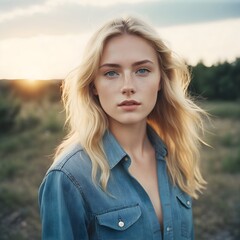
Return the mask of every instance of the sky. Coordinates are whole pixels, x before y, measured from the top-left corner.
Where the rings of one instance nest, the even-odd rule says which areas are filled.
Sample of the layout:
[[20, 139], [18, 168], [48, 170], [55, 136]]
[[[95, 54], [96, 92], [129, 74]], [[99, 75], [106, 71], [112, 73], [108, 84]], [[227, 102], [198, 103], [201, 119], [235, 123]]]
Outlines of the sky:
[[186, 60], [189, 64], [194, 65], [200, 61], [209, 66], [225, 61], [233, 62], [240, 54], [240, 0], [143, 0], [22, 0], [0, 0], [0, 79], [63, 79], [74, 68], [80, 64], [83, 51], [86, 44], [92, 33], [108, 19], [125, 15], [131, 15], [139, 17], [152, 25], [158, 32], [160, 36], [171, 49]]

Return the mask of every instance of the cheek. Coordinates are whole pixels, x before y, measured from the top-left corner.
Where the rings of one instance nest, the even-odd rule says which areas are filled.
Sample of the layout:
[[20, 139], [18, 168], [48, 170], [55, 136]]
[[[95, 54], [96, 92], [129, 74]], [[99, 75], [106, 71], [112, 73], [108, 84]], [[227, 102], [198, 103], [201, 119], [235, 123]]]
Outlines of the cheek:
[[112, 97], [110, 92], [109, 92], [107, 87], [105, 88], [101, 88], [99, 89], [98, 87], [97, 92], [98, 96], [101, 102], [102, 101], [106, 101], [106, 100], [111, 98]]
[[159, 91], [159, 84], [155, 85], [148, 89], [147, 98], [146, 100], [150, 108], [153, 108], [155, 106], [157, 99], [157, 98]]
[[158, 93], [160, 89], [160, 83], [156, 83], [158, 84], [155, 84], [150, 87], [149, 88], [148, 95], [153, 98], [153, 96], [157, 96]]
[[107, 112], [108, 110], [109, 109], [110, 109], [112, 101], [110, 100], [113, 99], [113, 95], [108, 91], [107, 92], [107, 88], [103, 89], [97, 89], [97, 93], [100, 104], [103, 109], [103, 110]]

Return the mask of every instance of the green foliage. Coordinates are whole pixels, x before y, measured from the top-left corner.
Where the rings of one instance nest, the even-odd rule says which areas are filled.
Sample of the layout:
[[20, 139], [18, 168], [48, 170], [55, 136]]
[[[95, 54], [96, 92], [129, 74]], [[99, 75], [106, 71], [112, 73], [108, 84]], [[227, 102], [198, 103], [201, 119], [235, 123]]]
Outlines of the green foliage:
[[232, 134], [227, 133], [226, 135], [221, 138], [221, 144], [226, 147], [230, 147], [234, 145], [234, 140]]
[[[63, 138], [64, 113], [62, 111], [62, 107], [59, 103], [60, 82], [42, 81], [39, 93], [35, 94], [18, 86], [18, 81], [0, 81], [0, 105], [8, 99], [14, 102], [14, 97], [21, 100], [21, 112], [17, 114], [11, 131], [0, 135], [0, 225], [0, 239], [4, 240], [27, 239], [40, 239], [41, 228], [37, 203], [37, 193], [39, 185], [52, 161], [52, 154], [54, 149]], [[210, 132], [212, 132], [211, 139], [206, 140], [213, 148], [204, 148], [201, 154], [203, 166], [203, 174], [208, 182], [207, 189], [194, 206], [196, 231], [196, 239], [239, 239], [240, 232], [239, 227], [240, 222], [239, 218], [240, 210], [239, 200], [240, 154], [239, 145], [240, 127], [239, 122], [240, 114], [239, 101], [218, 101], [202, 103], [204, 109], [208, 110], [213, 116], [214, 125], [208, 126]], [[193, 70], [193, 75], [198, 74], [201, 80], [192, 82], [196, 85], [191, 85], [192, 91], [212, 100], [221, 98], [221, 94], [227, 94], [225, 90], [235, 94], [230, 85], [222, 87], [230, 82], [223, 76], [217, 81], [213, 81], [216, 75], [216, 66], [209, 68], [200, 63]], [[239, 61], [232, 64], [226, 64], [223, 71], [217, 73], [223, 75], [227, 72], [233, 76], [239, 76]], [[240, 76], [233, 81], [235, 91], [239, 88]], [[225, 233], [230, 237], [221, 238]], [[232, 67], [235, 63], [238, 67]]]
[[189, 88], [193, 94], [200, 95], [210, 100], [233, 100], [240, 99], [240, 58], [238, 58], [232, 63], [225, 62], [217, 64], [210, 67], [205, 66], [202, 62], [198, 63], [195, 67], [191, 67], [192, 71], [192, 81]]
[[240, 173], [240, 148], [239, 148], [236, 156], [232, 155], [230, 156], [225, 158], [222, 162], [222, 170], [225, 172], [234, 174], [236, 173]]
[[7, 187], [3, 186], [0, 189], [0, 203], [1, 205], [11, 209], [16, 209], [16, 206], [23, 206], [28, 202], [29, 204], [29, 196], [28, 196], [25, 194], [24, 196], [22, 190], [17, 189], [11, 189]]
[[229, 118], [240, 119], [240, 101], [231, 102], [227, 101], [212, 101], [206, 103], [208, 104], [204, 105], [204, 109], [206, 109], [213, 117], [224, 118]]
[[12, 151], [16, 151], [20, 149], [21, 143], [18, 138], [14, 138], [10, 137], [1, 136], [0, 140], [1, 142], [0, 148], [0, 152], [3, 154], [5, 154]]
[[14, 177], [21, 171], [24, 170], [24, 166], [23, 162], [9, 161], [1, 161], [0, 164], [0, 180], [13, 178]]
[[21, 130], [30, 129], [35, 127], [39, 125], [41, 120], [36, 116], [32, 113], [30, 114], [26, 117], [22, 118], [20, 118], [18, 122], [18, 126], [19, 130]]
[[14, 99], [13, 97], [0, 95], [0, 134], [2, 133], [11, 131], [16, 125], [17, 121], [17, 117], [20, 111], [20, 102]]
[[55, 133], [61, 131], [61, 129], [63, 129], [62, 123], [60, 122], [59, 121], [56, 117], [55, 115], [51, 114], [49, 114], [49, 116], [47, 120], [45, 122], [43, 128], [44, 126], [44, 129], [52, 133]]

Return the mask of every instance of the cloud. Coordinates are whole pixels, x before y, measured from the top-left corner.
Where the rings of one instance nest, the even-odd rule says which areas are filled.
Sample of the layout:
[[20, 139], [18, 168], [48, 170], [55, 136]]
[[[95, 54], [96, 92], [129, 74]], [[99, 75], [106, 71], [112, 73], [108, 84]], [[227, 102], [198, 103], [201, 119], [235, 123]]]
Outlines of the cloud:
[[208, 23], [199, 23], [191, 25], [177, 26], [158, 28], [158, 32], [167, 43], [171, 49], [172, 49], [179, 55], [186, 59], [190, 63], [194, 65], [198, 63], [201, 59], [207, 65], [211, 65], [220, 62], [227, 61], [232, 62], [238, 57], [240, 57], [240, 32], [236, 30], [240, 28], [240, 19], [230, 19], [226, 20]]
[[[128, 1], [130, 0], [100, 0], [102, 1], [96, 0], [49, 0], [48, 2], [52, 3], [51, 4], [56, 6], [57, 5], [71, 4], [75, 4], [83, 6], [85, 5], [90, 6], [109, 6], [118, 4], [129, 3], [133, 4], [141, 2], [144, 2], [144, 0], [131, 0], [131, 2]], [[152, 3], [154, 0], [151, 1]], [[154, 1], [158, 1], [156, 0]]]
[[12, 19], [24, 16], [24, 17], [28, 16], [32, 16], [37, 13], [44, 13], [49, 11], [50, 10], [47, 6], [39, 5], [33, 5], [26, 8], [17, 8], [5, 13], [2, 13], [0, 16], [0, 23], [4, 22], [8, 20], [12, 20]]
[[[37, 36], [29, 38], [17, 38], [2, 40], [0, 43], [0, 78], [36, 78], [40, 79], [63, 78], [75, 67], [80, 64], [83, 51], [91, 33], [79, 33], [77, 34], [67, 35]], [[200, 23], [189, 25], [183, 25], [157, 28], [160, 35], [176, 53], [187, 60], [187, 62], [194, 65], [200, 60], [203, 60], [205, 64], [210, 65], [220, 61], [233, 61], [236, 57], [240, 57], [240, 32], [236, 30], [240, 28], [240, 20], [233, 19], [231, 20], [226, 20], [209, 23]]]
[[[86, 6], [89, 7], [93, 6], [104, 7], [102, 6], [107, 7], [118, 4], [129, 3], [129, 0], [114, 0], [116, 1], [108, 0], [100, 0], [102, 1], [96, 0], [58, 0], [36, 1], [28, 0], [22, 1], [18, 1], [15, 0], [11, 1], [4, 1], [4, 3], [1, 3], [1, 8], [0, 23], [5, 21], [23, 16], [25, 17], [26, 16], [33, 15], [37, 13], [44, 13], [49, 12], [55, 8], [61, 6], [77, 5], [80, 7]], [[131, 0], [131, 4], [142, 2], [144, 2], [144, 0]]]
[[3, 12], [10, 11], [19, 8], [24, 8], [28, 7], [32, 5], [41, 4], [42, 4], [47, 0], [19, 0], [1, 0], [0, 5], [0, 13]]
[[194, 1], [190, 2], [178, 1], [148, 1], [137, 0], [131, 1], [131, 4], [125, 2], [128, 0], [124, 0], [110, 1], [115, 4], [104, 6], [109, 0], [102, 1], [96, 0], [89, 1], [81, 0], [48, 0], [40, 4], [38, 0], [35, 4], [26, 4], [26, 8], [20, 7], [16, 8], [10, 11], [0, 13], [0, 34], [1, 38], [22, 37], [35, 36], [41, 34], [69, 34], [77, 32], [87, 31], [92, 29], [108, 19], [117, 16], [128, 14], [135, 15], [147, 20], [157, 26], [166, 26], [197, 23], [240, 17], [240, 2], [216, 2]]
[[227, 60], [232, 61], [235, 57], [240, 56], [240, 37], [238, 29], [240, 29], [240, 2], [232, 0], [226, 1], [192, 1], [187, 2], [182, 0], [176, 1], [148, 1], [134, 0], [130, 4], [123, 0], [111, 1], [115, 4], [105, 6], [108, 0], [104, 1], [96, 0], [90, 1], [72, 0], [48, 0], [44, 1], [36, 0], [10, 0], [0, 1], [0, 78], [14, 78], [31, 76], [39, 78], [62, 78], [75, 66], [79, 63], [79, 59], [86, 37], [105, 21], [110, 18], [126, 14], [138, 16], [146, 20], [155, 27], [159, 29], [160, 33], [167, 41], [175, 51], [181, 55], [193, 65], [202, 58], [207, 65], [220, 61]]

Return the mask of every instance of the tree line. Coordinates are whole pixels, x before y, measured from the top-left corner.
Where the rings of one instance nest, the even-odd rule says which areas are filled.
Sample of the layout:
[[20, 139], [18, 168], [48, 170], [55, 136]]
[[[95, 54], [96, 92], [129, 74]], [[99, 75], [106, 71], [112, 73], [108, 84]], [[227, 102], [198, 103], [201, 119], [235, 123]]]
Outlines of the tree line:
[[194, 95], [201, 96], [208, 100], [236, 100], [240, 99], [240, 58], [238, 58], [232, 63], [227, 62], [219, 63], [209, 67], [205, 66], [203, 62], [199, 62], [196, 66], [189, 66], [191, 71], [192, 79], [189, 88], [190, 92]]
[[[240, 99], [240, 58], [236, 58], [235, 61], [230, 63], [226, 61], [222, 63], [218, 63], [214, 65], [210, 66], [206, 66], [203, 62], [200, 62], [194, 66], [188, 65], [191, 73], [191, 81], [189, 86], [189, 90], [191, 95], [198, 96], [202, 97], [207, 100], [236, 100]], [[51, 101], [59, 101], [61, 96], [61, 88], [62, 80], [51, 80], [47, 81], [39, 80], [36, 81], [36, 87], [29, 87], [25, 80], [0, 80], [0, 97], [10, 96], [9, 95], [19, 98], [23, 100], [34, 100], [41, 101], [42, 99], [47, 97]]]
[[[26, 80], [0, 80], [0, 137], [2, 133], [13, 129], [16, 124], [16, 120], [21, 108], [23, 102], [34, 101], [38, 104], [43, 101], [54, 102], [59, 102], [61, 97], [61, 90], [62, 80], [53, 80], [49, 81], [39, 80], [35, 82], [35, 86], [30, 87]], [[199, 62], [196, 66], [188, 66], [191, 72], [192, 80], [189, 86], [190, 95], [199, 96], [207, 100], [240, 100], [240, 58], [237, 58], [234, 62], [230, 63], [229, 62], [219, 63], [212, 66], [211, 67], [205, 66], [203, 62]]]

